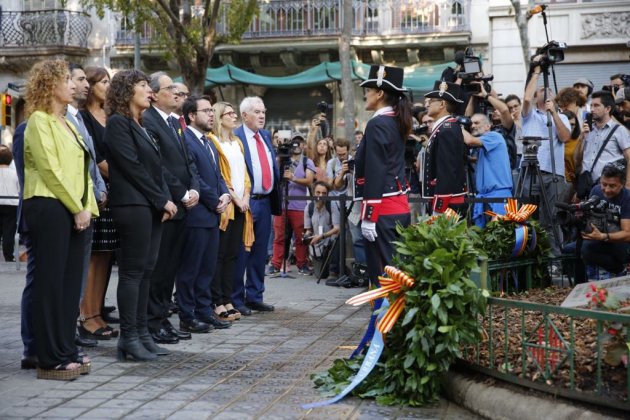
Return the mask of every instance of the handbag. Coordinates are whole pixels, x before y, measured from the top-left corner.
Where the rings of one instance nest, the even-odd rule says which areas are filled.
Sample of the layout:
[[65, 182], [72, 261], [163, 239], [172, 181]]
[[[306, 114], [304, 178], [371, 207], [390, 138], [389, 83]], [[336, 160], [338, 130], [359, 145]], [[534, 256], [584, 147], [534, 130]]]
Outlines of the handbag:
[[592, 172], [598, 160], [610, 139], [616, 130], [620, 125], [615, 125], [611, 130], [605, 140], [598, 152], [591, 166], [590, 170], [586, 170], [579, 174], [576, 181], [576, 193], [578, 198], [581, 199], [588, 198], [590, 192], [597, 180], [593, 180]]

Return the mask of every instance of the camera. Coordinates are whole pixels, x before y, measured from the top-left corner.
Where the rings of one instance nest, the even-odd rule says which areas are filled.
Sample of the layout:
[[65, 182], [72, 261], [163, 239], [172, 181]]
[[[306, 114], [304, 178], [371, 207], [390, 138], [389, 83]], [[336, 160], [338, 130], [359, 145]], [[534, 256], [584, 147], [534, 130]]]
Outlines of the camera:
[[616, 208], [610, 208], [607, 201], [597, 196], [592, 196], [587, 200], [576, 204], [556, 203], [555, 206], [561, 210], [557, 211], [556, 216], [559, 224], [565, 226], [574, 227], [581, 231], [588, 233], [592, 233], [591, 223], [600, 231], [604, 233], [611, 233], [620, 231], [620, 219], [621, 221], [620, 209]]
[[522, 155], [524, 160], [537, 160], [538, 150], [540, 146], [542, 140], [545, 140], [541, 137], [533, 137], [525, 136], [527, 137], [522, 137], [522, 141], [523, 145]]
[[469, 132], [472, 125], [472, 123], [471, 118], [463, 116], [456, 116], [456, 122], [463, 128]]
[[300, 146], [300, 142], [296, 140], [287, 139], [280, 143], [277, 148], [276, 155], [278, 161], [279, 167], [284, 171], [290, 167], [291, 163], [291, 156], [293, 155], [293, 151]]
[[346, 161], [348, 166], [348, 171], [352, 172], [353, 170], [354, 172], [355, 164], [355, 160], [353, 159], [349, 159]]
[[542, 55], [539, 63], [533, 63], [541, 66], [542, 68], [546, 68], [550, 65], [564, 61], [564, 51], [567, 47], [566, 43], [562, 42], [554, 41], [549, 41], [548, 43], [541, 47], [537, 49], [532, 59], [538, 55]]
[[308, 236], [303, 236], [302, 239], [302, 243], [307, 246], [310, 246], [312, 241], [314, 237], [314, 235], [310, 235]]
[[[333, 106], [324, 101], [316, 103], [316, 108], [319, 113], [326, 114], [330, 110], [332, 110]], [[327, 120], [325, 119], [320, 121], [320, 127], [321, 133], [324, 138], [330, 136], [330, 126]]]
[[427, 124], [422, 124], [413, 128], [412, 133], [418, 136], [427, 135], [429, 134], [429, 128]]
[[589, 128], [589, 130], [592, 130], [593, 126], [593, 116], [592, 112], [587, 112], [589, 113], [586, 113], [584, 121], [586, 122]]
[[482, 82], [484, 89], [490, 93], [491, 87], [489, 82], [493, 80], [493, 74], [479, 76], [478, 73], [483, 73], [481, 59], [480, 57], [474, 55], [473, 49], [469, 47], [465, 51], [464, 56], [460, 59], [458, 56], [456, 62], [461, 65], [463, 71], [458, 73], [457, 75], [462, 81], [461, 85], [466, 92], [470, 94], [476, 94], [481, 92], [481, 85], [478, 83], [471, 83], [474, 82]]

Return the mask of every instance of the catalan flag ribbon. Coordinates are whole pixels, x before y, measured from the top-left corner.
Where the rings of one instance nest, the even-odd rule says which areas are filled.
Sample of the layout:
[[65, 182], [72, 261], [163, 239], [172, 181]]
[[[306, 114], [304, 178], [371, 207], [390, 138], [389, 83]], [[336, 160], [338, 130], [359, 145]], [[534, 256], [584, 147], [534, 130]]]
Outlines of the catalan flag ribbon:
[[392, 329], [403, 310], [405, 305], [403, 285], [406, 288], [411, 288], [414, 284], [415, 280], [400, 270], [392, 266], [386, 266], [384, 270], [388, 277], [379, 276], [380, 288], [365, 292], [353, 297], [346, 301], [346, 303], [355, 306], [377, 299], [389, 296], [390, 292], [399, 295], [394, 297], [391, 304], [384, 315], [377, 324], [377, 328], [382, 334], [386, 334]]
[[514, 222], [519, 225], [515, 228], [515, 245], [513, 249], [511, 257], [517, 257], [523, 254], [527, 246], [531, 229], [531, 235], [530, 250], [535, 248], [537, 243], [537, 238], [535, 229], [531, 228], [526, 222], [529, 218], [536, 210], [538, 206], [531, 204], [526, 204], [518, 208], [517, 199], [509, 198], [505, 205], [506, 215], [499, 215], [491, 211], [486, 211], [485, 214], [500, 219]]

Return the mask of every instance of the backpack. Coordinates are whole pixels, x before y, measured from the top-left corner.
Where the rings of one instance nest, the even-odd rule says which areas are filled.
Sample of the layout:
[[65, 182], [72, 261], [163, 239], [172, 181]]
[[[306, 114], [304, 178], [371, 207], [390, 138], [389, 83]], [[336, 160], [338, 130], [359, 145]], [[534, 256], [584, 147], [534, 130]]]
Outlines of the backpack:
[[516, 126], [514, 124], [511, 130], [506, 130], [503, 126], [499, 125], [493, 127], [492, 130], [502, 135], [505, 141], [507, 148], [510, 163], [510, 167], [512, 170], [516, 169], [518, 160], [517, 152], [517, 148], [514, 136]]

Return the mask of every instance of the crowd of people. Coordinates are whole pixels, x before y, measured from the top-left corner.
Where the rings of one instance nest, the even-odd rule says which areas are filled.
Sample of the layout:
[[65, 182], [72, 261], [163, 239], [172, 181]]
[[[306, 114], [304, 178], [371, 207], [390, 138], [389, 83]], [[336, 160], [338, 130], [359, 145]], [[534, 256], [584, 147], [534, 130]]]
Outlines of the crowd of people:
[[[593, 241], [612, 242], [614, 259], [606, 268], [616, 273], [625, 265], [626, 242], [630, 240], [630, 206], [626, 202], [630, 153], [630, 88], [624, 75], [613, 75], [608, 89], [596, 90], [590, 81], [582, 78], [555, 94], [539, 87], [540, 64], [533, 61], [523, 95], [500, 95], [482, 82], [463, 83], [458, 79], [437, 81], [423, 102], [412, 106], [404, 88], [402, 68], [374, 65], [363, 84], [366, 110], [375, 112], [353, 139], [336, 138], [322, 128], [324, 115], [315, 116], [307, 133], [265, 130], [267, 108], [260, 97], [247, 97], [237, 106], [208, 95], [191, 95], [186, 85], [174, 82], [164, 71], [148, 75], [136, 70], [123, 70], [111, 77], [106, 69], [50, 60], [35, 64], [27, 83], [26, 120], [16, 128], [12, 153], [0, 146], [0, 174], [14, 157], [20, 186], [19, 233], [27, 250], [28, 266], [22, 302], [23, 369], [37, 368], [38, 378], [71, 379], [90, 372], [91, 360], [79, 349], [118, 337], [118, 358], [150, 361], [171, 353], [163, 346], [217, 329], [226, 329], [242, 317], [275, 310], [264, 298], [265, 277], [287, 273], [287, 261], [295, 260], [297, 274], [313, 275], [313, 262], [325, 260], [318, 277], [330, 277], [329, 286], [353, 285], [337, 281], [349, 273], [338, 252], [347, 227], [356, 266], [364, 267], [372, 284], [392, 258], [397, 225], [409, 225], [421, 214], [440, 214], [450, 207], [483, 228], [488, 221], [485, 210], [503, 213], [502, 198], [542, 195], [541, 224], [560, 239], [552, 242], [556, 256], [575, 232], [557, 229], [555, 203], [580, 201], [595, 194], [621, 208], [621, 233], [594, 231], [576, 236], [584, 241], [585, 260], [592, 261]], [[119, 319], [103, 304], [115, 258], [118, 269], [117, 303]], [[533, 158], [541, 172], [526, 170]], [[180, 319], [177, 328], [169, 321], [175, 312]], [[18, 203], [0, 203], [0, 210], [5, 217], [5, 208]], [[5, 258], [14, 254], [7, 244]], [[469, 206], [471, 195], [478, 201]]]

